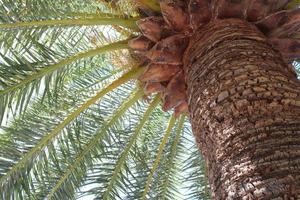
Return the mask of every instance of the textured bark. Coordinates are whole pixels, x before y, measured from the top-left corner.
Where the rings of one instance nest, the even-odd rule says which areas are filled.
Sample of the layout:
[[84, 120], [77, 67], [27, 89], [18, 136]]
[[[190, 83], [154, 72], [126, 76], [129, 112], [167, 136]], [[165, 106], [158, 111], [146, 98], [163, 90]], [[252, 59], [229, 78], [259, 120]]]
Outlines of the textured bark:
[[212, 199], [300, 199], [300, 85], [294, 74], [290, 70], [278, 51], [272, 48], [263, 34], [253, 26], [240, 20], [229, 19], [215, 21], [210, 23], [196, 32], [192, 37], [184, 58], [185, 75], [187, 86], [187, 92], [190, 116], [194, 133], [198, 144], [207, 162], [208, 174], [212, 191]]

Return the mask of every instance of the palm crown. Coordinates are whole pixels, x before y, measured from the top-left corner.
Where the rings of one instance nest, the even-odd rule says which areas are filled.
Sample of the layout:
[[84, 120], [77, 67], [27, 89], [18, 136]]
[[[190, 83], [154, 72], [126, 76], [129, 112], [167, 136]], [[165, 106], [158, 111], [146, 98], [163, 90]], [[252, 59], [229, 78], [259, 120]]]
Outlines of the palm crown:
[[[142, 16], [160, 12], [157, 1], [136, 1], [124, 0], [107, 2], [103, 0], [70, 1], [58, 0], [42, 0], [18, 1], [4, 0], [0, 8], [1, 15], [0, 34], [1, 39], [0, 64], [0, 118], [3, 123], [0, 141], [0, 198], [5, 199], [67, 199], [88, 197], [102, 199], [190, 199], [209, 198], [204, 165], [193, 138], [189, 122], [183, 113], [178, 119], [170, 112], [163, 112], [160, 105], [161, 95], [145, 96], [144, 89], [146, 83], [145, 93], [159, 92], [148, 87], [152, 79], [141, 65], [144, 55], [139, 46], [134, 46], [137, 39], [131, 40], [129, 44], [135, 51], [128, 51], [128, 40], [140, 35], [137, 23], [145, 36], [142, 40], [142, 45], [154, 42], [149, 40], [153, 35], [144, 33]], [[166, 84], [180, 69], [176, 69], [167, 79], [159, 80], [160, 84]], [[292, 8], [299, 4], [293, 0], [288, 6]], [[181, 103], [175, 102], [173, 108]], [[142, 81], [135, 81], [139, 76]], [[177, 90], [169, 92], [174, 94]]]

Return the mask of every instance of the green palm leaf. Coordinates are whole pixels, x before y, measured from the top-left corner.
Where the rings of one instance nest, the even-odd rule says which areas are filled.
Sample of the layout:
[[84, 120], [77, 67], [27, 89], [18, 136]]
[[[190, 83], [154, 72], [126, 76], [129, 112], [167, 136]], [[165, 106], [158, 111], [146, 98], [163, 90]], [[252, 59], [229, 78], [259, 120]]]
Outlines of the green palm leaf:
[[[109, 1], [101, 0], [72, 1], [62, 0], [2, 0], [0, 6], [0, 118], [2, 122], [0, 129], [0, 199], [147, 199], [183, 199], [187, 197], [198, 199], [199, 195], [206, 196], [206, 185], [203, 161], [195, 147], [190, 125], [182, 115], [178, 120], [170, 113], [163, 112], [159, 106], [160, 96], [150, 97], [151, 104], [146, 101], [139, 82], [134, 81], [143, 71], [144, 67], [136, 67], [136, 63], [130, 57], [127, 42], [130, 37], [136, 34], [136, 22], [139, 18], [134, 6], [136, 2], [128, 0]], [[159, 13], [158, 1], [139, 1], [140, 4]]]
[[174, 116], [172, 116], [169, 121], [168, 127], [165, 134], [164, 138], [163, 138], [158, 150], [157, 156], [153, 164], [153, 166], [148, 176], [148, 177], [143, 194], [142, 199], [145, 199], [147, 194], [149, 190], [150, 185], [153, 178], [153, 176], [159, 164], [163, 150], [167, 142], [169, 136], [175, 123], [175, 119]]
[[149, 118], [150, 115], [153, 110], [158, 104], [160, 100], [160, 98], [161, 97], [157, 96], [156, 97], [150, 105], [140, 122], [131, 138], [130, 138], [129, 142], [122, 153], [117, 162], [112, 176], [110, 181], [109, 182], [106, 190], [103, 196], [104, 199], [108, 199], [110, 194], [111, 190], [115, 183], [119, 173], [122, 168], [123, 165], [128, 154], [136, 140], [140, 133], [142, 128], [146, 122]]
[[86, 102], [73, 112], [64, 120], [53, 130], [43, 138], [41, 140], [38, 144], [24, 155], [5, 175], [1, 177], [0, 182], [0, 188], [2, 188], [3, 193], [9, 193], [13, 189], [9, 187], [6, 189], [3, 188], [7, 187], [7, 182], [12, 182], [13, 184], [17, 184], [17, 181], [14, 180], [15, 175], [16, 176], [24, 170], [28, 169], [31, 164], [35, 159], [40, 151], [43, 151], [44, 148], [51, 143], [54, 138], [60, 133], [62, 129], [72, 121], [90, 106], [100, 99], [104, 95], [125, 82], [141, 74], [144, 69], [142, 68], [138, 68], [129, 72], [99, 92], [93, 97]]
[[[116, 122], [128, 108], [138, 100], [140, 99], [143, 94], [144, 93], [140, 90], [133, 94], [132, 98], [131, 98], [122, 105], [119, 110], [116, 111], [116, 112], [110, 120], [98, 131], [94, 137], [87, 145], [78, 156], [75, 161], [75, 162], [71, 164], [68, 168], [68, 169], [64, 174], [57, 182], [51, 191], [48, 196], [49, 199], [53, 198], [52, 197], [57, 191], [59, 189], [61, 190], [62, 185], [66, 180], [71, 173], [75, 171], [75, 169], [85, 157], [85, 155], [91, 151], [97, 144], [99, 140], [101, 140], [106, 132], [106, 130], [116, 123]], [[62, 194], [61, 197], [63, 197]]]

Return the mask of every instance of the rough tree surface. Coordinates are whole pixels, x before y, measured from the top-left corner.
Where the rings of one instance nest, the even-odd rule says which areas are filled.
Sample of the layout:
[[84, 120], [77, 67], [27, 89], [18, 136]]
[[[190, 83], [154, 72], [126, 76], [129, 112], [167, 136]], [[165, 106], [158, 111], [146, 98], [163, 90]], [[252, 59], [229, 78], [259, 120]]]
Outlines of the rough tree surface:
[[186, 54], [186, 73], [188, 89], [188, 101], [193, 128], [198, 143], [206, 159], [209, 171], [209, 179], [211, 183], [213, 199], [300, 199], [300, 85], [294, 74], [288, 71], [285, 63], [279, 53], [271, 48], [266, 39], [255, 27], [239, 20], [220, 20], [207, 25], [194, 36]]

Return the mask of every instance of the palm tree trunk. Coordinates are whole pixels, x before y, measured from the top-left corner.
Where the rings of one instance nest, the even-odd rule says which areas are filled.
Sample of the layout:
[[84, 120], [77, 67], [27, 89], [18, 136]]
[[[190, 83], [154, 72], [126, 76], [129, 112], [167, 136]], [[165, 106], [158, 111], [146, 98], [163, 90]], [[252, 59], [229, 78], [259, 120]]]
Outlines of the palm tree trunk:
[[300, 83], [288, 67], [279, 52], [273, 49], [268, 43], [266, 37], [257, 30], [254, 26], [240, 20], [232, 19], [214, 21], [199, 30], [191, 37], [191, 41], [184, 58], [190, 118], [197, 143], [207, 162], [208, 176], [211, 186], [213, 199], [300, 199]]

